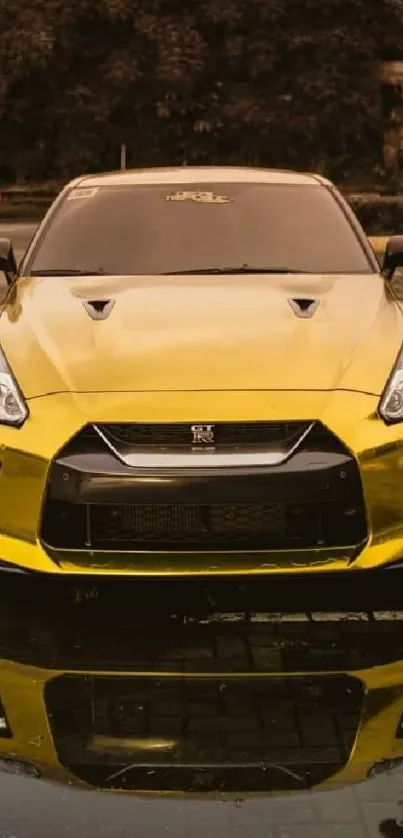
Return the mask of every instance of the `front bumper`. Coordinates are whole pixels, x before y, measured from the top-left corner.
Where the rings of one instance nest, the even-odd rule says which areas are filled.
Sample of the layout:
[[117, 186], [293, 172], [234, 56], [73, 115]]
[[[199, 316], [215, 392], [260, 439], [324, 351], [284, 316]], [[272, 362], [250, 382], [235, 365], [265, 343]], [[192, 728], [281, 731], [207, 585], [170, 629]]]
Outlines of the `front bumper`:
[[[403, 426], [387, 427], [375, 416], [379, 397], [345, 392], [315, 393], [297, 392], [210, 393], [62, 394], [30, 400], [30, 418], [22, 429], [0, 429], [0, 560], [7, 565], [50, 574], [122, 575], [200, 575], [289, 573], [362, 570], [390, 564], [403, 559]], [[317, 453], [308, 463], [298, 450], [284, 467], [187, 471], [174, 474], [160, 471], [140, 474], [105, 455], [95, 469], [64, 456], [66, 443], [90, 422], [210, 422], [213, 415], [215, 422], [239, 422], [320, 421], [341, 443], [340, 449]], [[88, 508], [100, 517], [109, 509], [113, 495], [113, 504], [147, 506], [151, 512], [157, 506], [199, 510], [218, 503], [223, 514], [234, 516], [239, 506], [247, 505], [249, 515], [272, 515], [271, 533], [265, 543], [244, 531], [242, 540], [222, 538], [223, 527], [209, 540], [176, 544], [172, 540], [153, 544], [135, 543], [130, 550], [127, 540], [121, 539], [122, 519], [118, 519], [118, 535], [111, 550], [105, 548], [106, 541], [87, 538]], [[277, 517], [282, 515], [279, 505], [286, 502], [293, 508], [303, 503], [309, 493], [311, 515], [330, 500], [341, 504], [339, 522], [324, 518], [327, 528], [324, 539], [318, 531], [314, 545], [288, 516], [280, 539]], [[45, 512], [56, 533], [62, 533], [64, 521], [56, 519], [62, 504], [85, 505], [82, 540], [69, 542], [69, 520], [65, 529], [66, 538], [51, 542], [44, 530]], [[361, 492], [362, 510], [351, 509], [358, 496]]]

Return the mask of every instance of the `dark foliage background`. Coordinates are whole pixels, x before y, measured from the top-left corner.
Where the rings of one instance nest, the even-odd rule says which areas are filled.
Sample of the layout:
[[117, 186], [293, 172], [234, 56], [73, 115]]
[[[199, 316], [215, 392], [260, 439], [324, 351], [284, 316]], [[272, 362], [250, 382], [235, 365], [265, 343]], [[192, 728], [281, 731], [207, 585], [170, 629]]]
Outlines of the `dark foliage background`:
[[379, 60], [383, 57], [397, 57], [403, 46], [403, 0], [175, 0], [30, 0], [0, 0], [0, 174], [1, 180], [65, 178], [79, 172], [118, 167], [120, 143], [127, 142], [129, 166], [183, 163], [232, 163], [306, 168], [322, 171], [340, 183], [381, 174], [383, 118], [380, 99]]

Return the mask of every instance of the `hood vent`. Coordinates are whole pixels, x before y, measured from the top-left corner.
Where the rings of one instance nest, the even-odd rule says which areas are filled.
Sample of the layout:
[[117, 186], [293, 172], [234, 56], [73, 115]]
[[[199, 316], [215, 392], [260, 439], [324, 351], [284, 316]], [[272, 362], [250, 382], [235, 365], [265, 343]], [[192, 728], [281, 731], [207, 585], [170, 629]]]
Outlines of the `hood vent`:
[[83, 301], [83, 305], [85, 309], [91, 318], [95, 320], [103, 320], [107, 318], [111, 312], [114, 306], [116, 301], [114, 299], [108, 300], [100, 300], [89, 300]]
[[310, 318], [313, 316], [319, 305], [319, 301], [311, 298], [289, 298], [288, 301], [294, 313], [297, 317], [306, 318]]

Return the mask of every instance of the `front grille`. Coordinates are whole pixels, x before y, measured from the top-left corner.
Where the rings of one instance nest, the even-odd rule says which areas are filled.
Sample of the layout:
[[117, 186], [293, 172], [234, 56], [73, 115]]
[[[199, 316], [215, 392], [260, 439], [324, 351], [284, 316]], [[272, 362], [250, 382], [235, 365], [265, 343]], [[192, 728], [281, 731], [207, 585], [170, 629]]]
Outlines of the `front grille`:
[[[146, 469], [137, 471], [119, 460], [92, 426], [87, 426], [65, 447], [51, 469], [41, 528], [41, 538], [46, 548], [57, 550], [67, 549], [132, 552], [241, 551], [287, 550], [345, 547], [358, 548], [366, 541], [367, 528], [361, 481], [357, 463], [339, 439], [317, 421], [291, 458], [275, 467], [255, 468], [255, 472], [217, 468], [208, 474], [202, 466], [164, 478], [165, 472], [151, 471], [147, 478]], [[285, 434], [301, 434], [311, 423], [294, 422], [262, 423], [220, 423], [215, 427], [218, 444], [232, 444], [246, 450], [253, 444], [285, 439]], [[100, 425], [104, 433], [140, 446], [177, 446], [188, 440], [190, 424], [129, 424]]]
[[215, 542], [233, 540], [234, 544], [243, 543], [244, 539], [260, 539], [284, 533], [285, 525], [284, 505], [278, 504], [265, 505], [251, 504], [218, 504], [209, 506], [187, 504], [189, 505], [150, 505], [124, 506], [110, 509], [102, 507], [94, 507], [91, 511], [91, 522], [100, 540], [106, 543], [112, 541], [130, 542], [133, 538], [152, 543], [161, 541], [171, 543], [189, 539], [189, 543]]
[[353, 545], [362, 542], [366, 535], [365, 518], [357, 498], [342, 502], [291, 504], [221, 504], [207, 505], [180, 504], [128, 505], [94, 504], [83, 505], [56, 500], [48, 500], [42, 529], [42, 538], [47, 545], [57, 548], [77, 549], [85, 547], [97, 550], [169, 550], [177, 551], [198, 550], [252, 550], [285, 549]]
[[61, 763], [81, 779], [102, 788], [128, 789], [229, 790], [303, 790], [333, 775], [343, 767], [349, 758], [360, 721], [363, 699], [363, 684], [355, 678], [337, 675], [312, 677], [276, 677], [272, 679], [204, 679], [62, 676], [48, 683], [44, 694], [55, 746]]

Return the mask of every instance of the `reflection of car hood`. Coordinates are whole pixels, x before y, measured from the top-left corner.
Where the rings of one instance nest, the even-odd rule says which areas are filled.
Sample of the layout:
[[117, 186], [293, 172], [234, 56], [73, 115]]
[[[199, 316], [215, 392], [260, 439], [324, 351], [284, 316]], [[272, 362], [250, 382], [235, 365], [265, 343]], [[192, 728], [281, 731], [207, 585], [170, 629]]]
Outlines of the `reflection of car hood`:
[[[297, 277], [273, 275], [263, 276], [68, 278], [22, 278], [9, 298], [0, 321], [0, 341], [26, 397], [64, 391], [114, 391], [308, 389], [316, 390], [349, 389], [380, 395], [403, 338], [403, 323], [398, 306], [385, 292], [383, 279], [378, 275]], [[115, 300], [109, 316], [102, 320], [91, 319], [82, 301]], [[289, 301], [297, 297], [320, 301], [312, 317], [299, 317]]]

